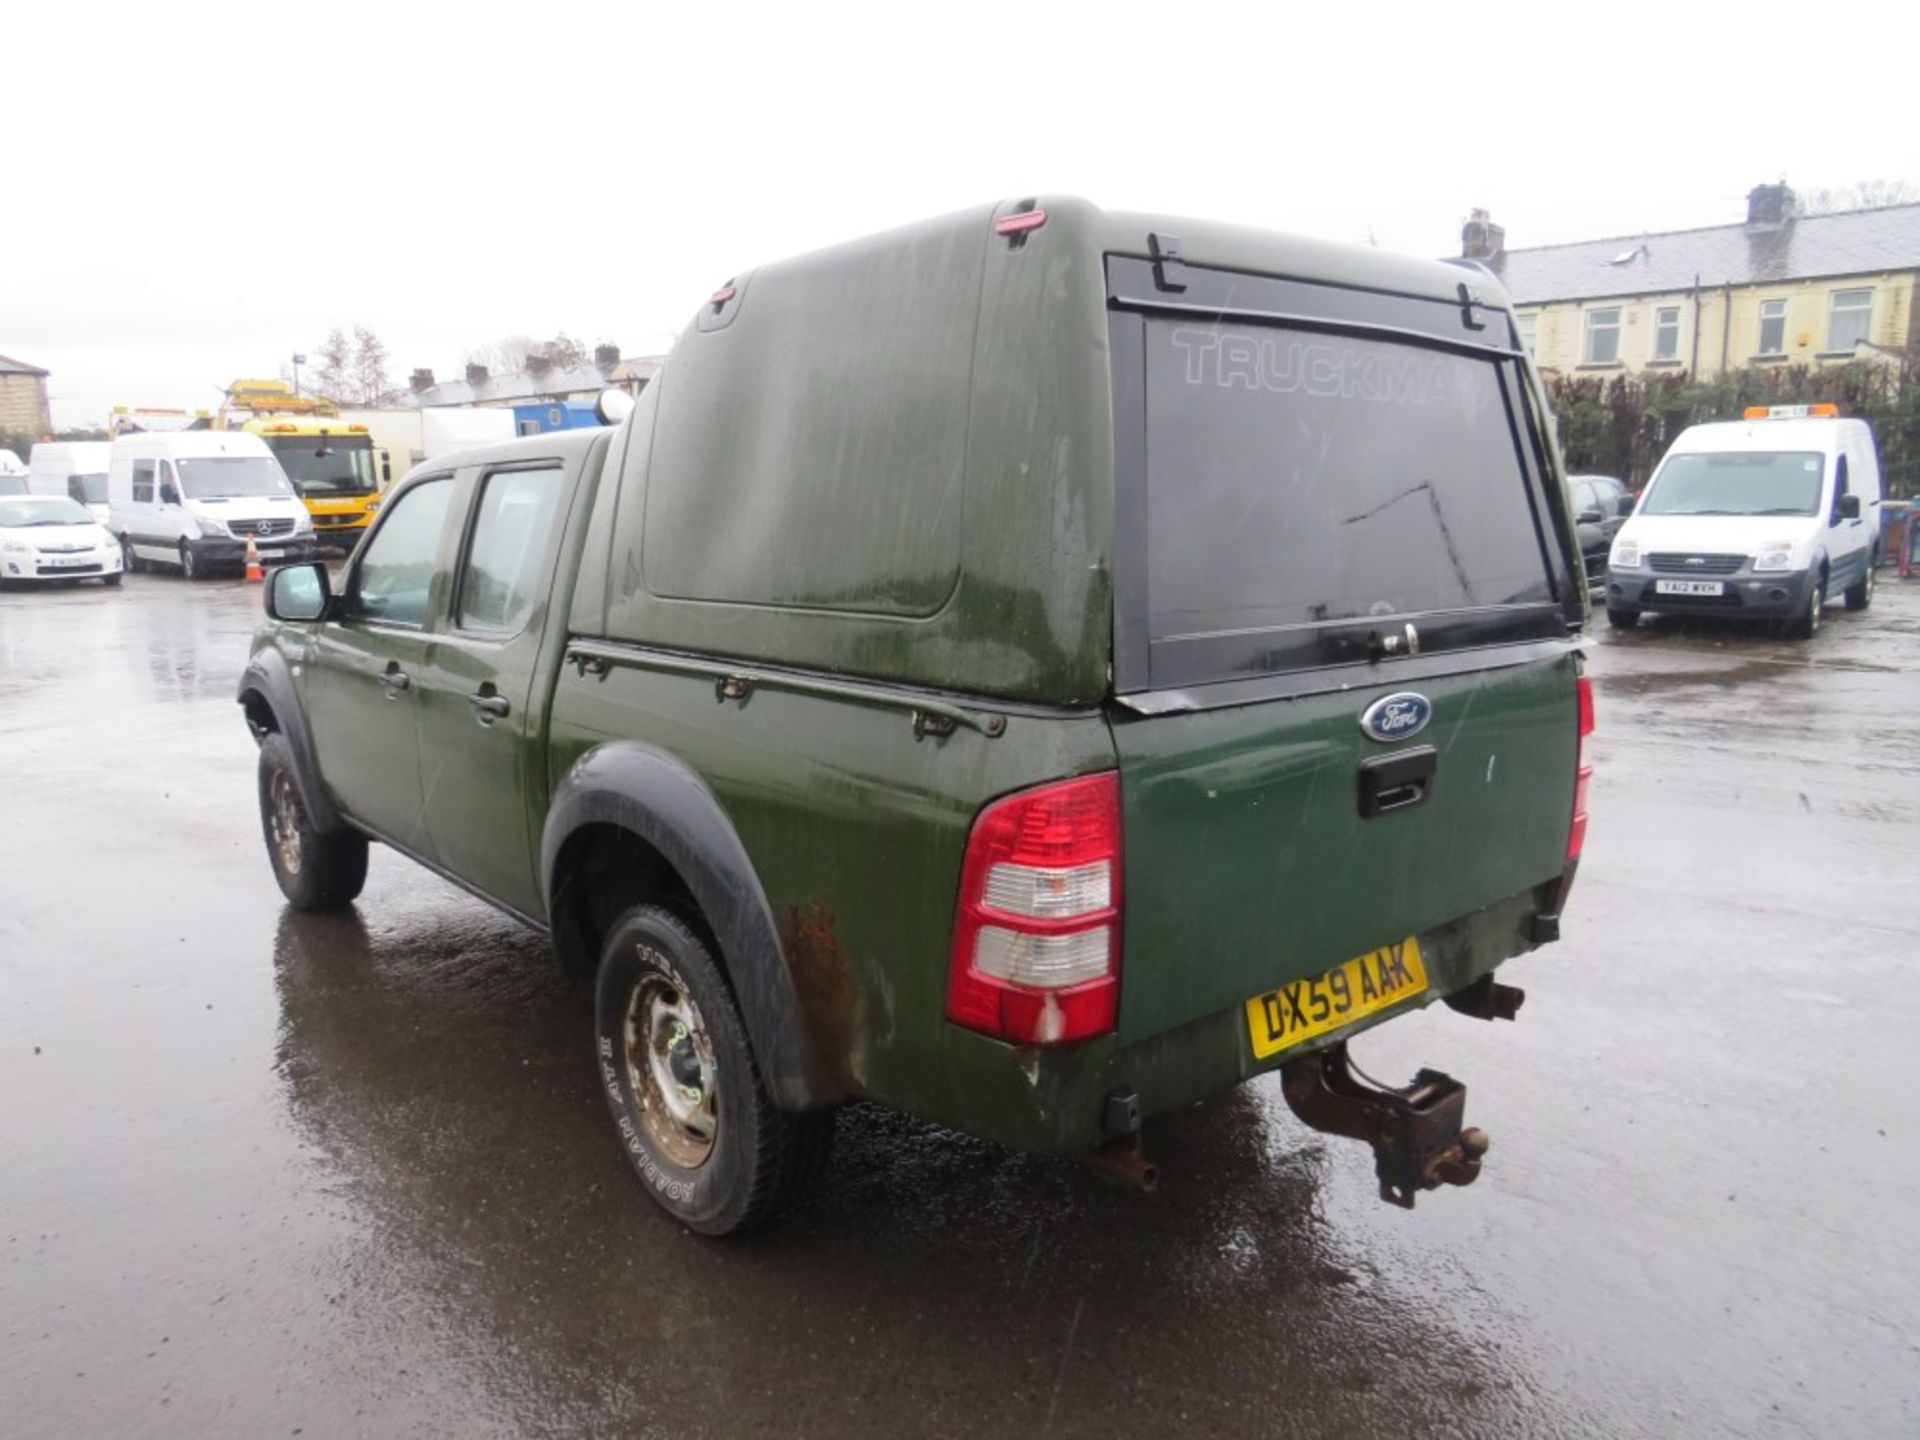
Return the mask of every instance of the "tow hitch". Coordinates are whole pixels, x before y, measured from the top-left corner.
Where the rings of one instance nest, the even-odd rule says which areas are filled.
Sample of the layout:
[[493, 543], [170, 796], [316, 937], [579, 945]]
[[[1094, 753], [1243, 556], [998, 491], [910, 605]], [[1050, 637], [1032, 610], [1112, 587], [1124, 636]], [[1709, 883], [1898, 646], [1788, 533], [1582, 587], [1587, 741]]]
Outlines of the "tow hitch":
[[1283, 1092], [1291, 1108], [1304, 1124], [1323, 1132], [1366, 1141], [1374, 1151], [1381, 1199], [1411, 1210], [1419, 1190], [1472, 1183], [1479, 1175], [1480, 1162], [1490, 1143], [1484, 1131], [1462, 1127], [1466, 1087], [1443, 1073], [1422, 1068], [1410, 1084], [1400, 1089], [1379, 1089], [1360, 1080], [1352, 1070], [1344, 1041], [1320, 1053], [1291, 1061], [1281, 1068]]

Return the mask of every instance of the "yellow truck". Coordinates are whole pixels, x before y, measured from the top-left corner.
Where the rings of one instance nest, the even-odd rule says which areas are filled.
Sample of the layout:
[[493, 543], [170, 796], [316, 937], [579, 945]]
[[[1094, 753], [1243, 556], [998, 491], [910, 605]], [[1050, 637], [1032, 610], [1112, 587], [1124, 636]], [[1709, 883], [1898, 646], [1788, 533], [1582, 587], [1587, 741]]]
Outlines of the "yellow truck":
[[258, 435], [270, 447], [311, 516], [319, 544], [351, 549], [370, 524], [381, 500], [373, 441], [366, 425], [342, 418], [333, 402], [323, 397], [297, 395], [292, 386], [277, 380], [243, 379], [232, 383], [216, 421], [218, 428], [240, 430]]

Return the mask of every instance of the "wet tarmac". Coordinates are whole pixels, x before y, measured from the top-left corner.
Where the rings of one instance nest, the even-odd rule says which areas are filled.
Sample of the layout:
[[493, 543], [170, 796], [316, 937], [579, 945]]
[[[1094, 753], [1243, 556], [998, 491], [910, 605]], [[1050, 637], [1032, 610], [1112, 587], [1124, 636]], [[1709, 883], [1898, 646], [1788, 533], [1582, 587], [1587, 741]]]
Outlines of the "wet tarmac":
[[1430, 1063], [1470, 1082], [1469, 1117], [1496, 1141], [1481, 1182], [1400, 1212], [1377, 1203], [1364, 1150], [1302, 1130], [1269, 1078], [1148, 1129], [1164, 1192], [1153, 1202], [1107, 1190], [1072, 1163], [1021, 1157], [870, 1109], [845, 1113], [828, 1181], [789, 1221], [742, 1244], [696, 1239], [646, 1203], [614, 1144], [588, 1056], [588, 996], [556, 974], [542, 940], [382, 850], [356, 913], [319, 919], [285, 911], [261, 851], [249, 740], [231, 698], [259, 591], [136, 575], [122, 589], [0, 594], [0, 1434], [9, 1437], [966, 1434], [1893, 1436], [1920, 1434], [1920, 1048], [1920, 585], [1889, 582], [1864, 616], [1833, 608], [1810, 646], [1712, 625], [1594, 634], [1600, 728], [1591, 838], [1563, 941], [1502, 971], [1530, 994], [1519, 1024], [1482, 1024], [1437, 1007], [1355, 1045], [1369, 1072], [1397, 1080]]

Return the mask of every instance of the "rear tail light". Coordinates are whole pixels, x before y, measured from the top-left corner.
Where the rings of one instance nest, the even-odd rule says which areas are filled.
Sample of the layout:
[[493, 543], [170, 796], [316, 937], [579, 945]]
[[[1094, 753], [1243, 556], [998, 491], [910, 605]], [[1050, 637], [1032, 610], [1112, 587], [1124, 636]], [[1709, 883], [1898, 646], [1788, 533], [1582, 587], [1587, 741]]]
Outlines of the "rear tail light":
[[1575, 782], [1571, 821], [1566, 858], [1570, 863], [1578, 858], [1583, 848], [1588, 823], [1587, 802], [1589, 787], [1593, 772], [1590, 751], [1590, 737], [1595, 727], [1594, 704], [1590, 678], [1583, 675], [1577, 679], [1578, 714], [1578, 732]]
[[965, 854], [951, 956], [946, 1015], [955, 1024], [1020, 1045], [1061, 1045], [1107, 1033], [1116, 1022], [1119, 976], [1121, 842], [1118, 775], [1106, 772], [1045, 785], [1010, 796], [985, 808], [975, 821]]

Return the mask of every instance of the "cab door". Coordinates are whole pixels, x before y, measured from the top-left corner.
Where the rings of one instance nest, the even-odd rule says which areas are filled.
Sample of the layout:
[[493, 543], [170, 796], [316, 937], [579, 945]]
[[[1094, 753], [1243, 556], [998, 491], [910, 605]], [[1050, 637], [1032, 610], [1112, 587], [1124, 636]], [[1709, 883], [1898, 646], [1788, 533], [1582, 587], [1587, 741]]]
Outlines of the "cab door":
[[425, 812], [434, 859], [454, 876], [520, 912], [538, 918], [544, 910], [534, 854], [539, 839], [534, 814], [544, 808], [542, 737], [534, 688], [562, 524], [573, 486], [568, 467], [555, 459], [492, 468], [479, 477], [462, 536], [447, 625], [432, 638], [417, 686]]
[[445, 602], [444, 564], [455, 481], [440, 475], [410, 486], [384, 511], [379, 524], [350, 567], [334, 612], [317, 628], [309, 660], [307, 708], [322, 779], [336, 803], [353, 820], [415, 856], [428, 855], [417, 727], [419, 704], [415, 687], [424, 670], [437, 605]]

